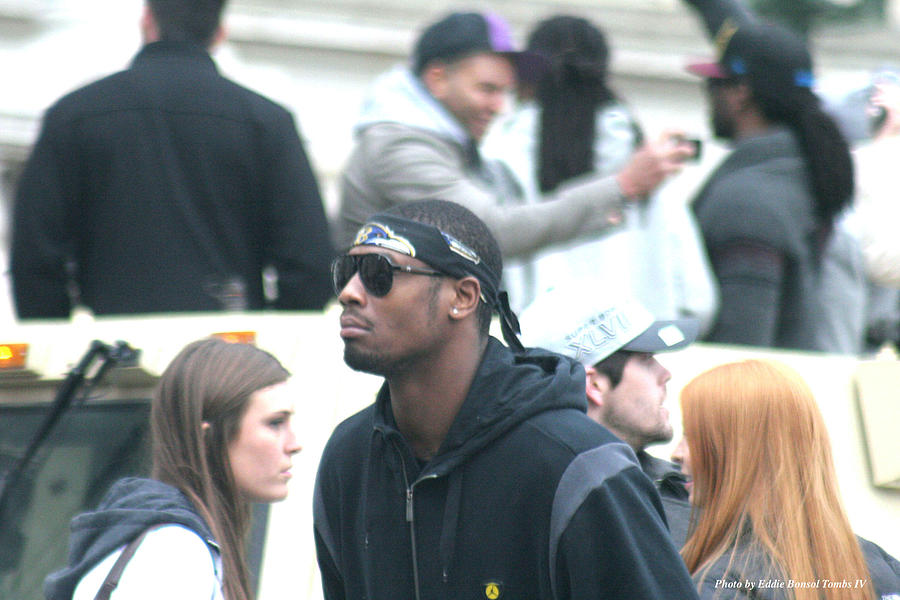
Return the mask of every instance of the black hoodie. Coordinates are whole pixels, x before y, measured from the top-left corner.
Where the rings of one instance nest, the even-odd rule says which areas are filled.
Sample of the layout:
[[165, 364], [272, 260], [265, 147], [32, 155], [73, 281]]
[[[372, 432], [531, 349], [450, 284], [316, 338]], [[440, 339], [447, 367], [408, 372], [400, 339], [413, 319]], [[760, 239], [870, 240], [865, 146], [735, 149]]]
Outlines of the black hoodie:
[[314, 502], [316, 544], [325, 598], [381, 600], [440, 598], [517, 598], [696, 598], [690, 578], [667, 532], [659, 497], [630, 448], [585, 415], [584, 369], [562, 356], [535, 351], [516, 356], [492, 338], [466, 399], [435, 458], [420, 466], [394, 423], [387, 384], [383, 386], [374, 404], [339, 425], [328, 442], [319, 467]]
[[176, 524], [185, 526], [200, 535], [214, 551], [219, 551], [207, 524], [197, 513], [192, 504], [179, 490], [167, 484], [155, 480], [138, 478], [126, 478], [114, 483], [95, 511], [80, 514], [72, 520], [68, 566], [47, 576], [44, 585], [46, 600], [70, 600], [77, 585], [82, 577], [109, 554], [134, 539], [143, 531], [155, 525], [166, 524]]

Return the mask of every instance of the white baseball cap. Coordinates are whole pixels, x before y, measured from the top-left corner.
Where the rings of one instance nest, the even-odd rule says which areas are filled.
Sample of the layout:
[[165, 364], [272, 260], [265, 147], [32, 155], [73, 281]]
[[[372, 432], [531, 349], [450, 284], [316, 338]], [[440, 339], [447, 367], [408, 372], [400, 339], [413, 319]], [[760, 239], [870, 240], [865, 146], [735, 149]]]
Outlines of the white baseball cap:
[[695, 341], [699, 331], [699, 321], [694, 319], [656, 320], [652, 314], [637, 301], [626, 298], [609, 298], [609, 294], [590, 290], [588, 286], [569, 289], [554, 288], [538, 296], [520, 315], [521, 337], [525, 347], [539, 347], [568, 356], [588, 366], [592, 366], [618, 350], [653, 353], [680, 349]]

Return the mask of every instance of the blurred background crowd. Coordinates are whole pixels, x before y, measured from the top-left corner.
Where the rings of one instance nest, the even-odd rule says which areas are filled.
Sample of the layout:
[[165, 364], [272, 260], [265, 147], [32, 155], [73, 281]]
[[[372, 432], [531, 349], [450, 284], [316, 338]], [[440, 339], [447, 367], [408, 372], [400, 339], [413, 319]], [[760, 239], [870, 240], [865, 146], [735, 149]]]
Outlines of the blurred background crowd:
[[[252, 0], [231, 2], [226, 13], [227, 38], [213, 53], [222, 74], [279, 102], [292, 113], [320, 188], [326, 214], [331, 222], [338, 214], [338, 180], [354, 144], [353, 130], [362, 104], [376, 76], [408, 58], [411, 44], [422, 25], [456, 5], [385, 3], [376, 12], [350, 2], [288, 2]], [[520, 44], [539, 20], [557, 13], [584, 16], [604, 33], [609, 51], [609, 85], [647, 139], [673, 127], [704, 141], [701, 161], [689, 164], [669, 183], [666, 194], [688, 201], [727, 149], [712, 136], [702, 82], [685, 71], [685, 64], [711, 53], [707, 34], [683, 3], [667, 0], [486, 3], [473, 7], [497, 11], [509, 20]], [[4, 92], [0, 97], [0, 164], [2, 203], [0, 226], [4, 268], [11, 236], [10, 213], [14, 191], [46, 110], [58, 97], [86, 83], [125, 67], [141, 43], [137, 22], [141, 3], [137, 0], [114, 4], [60, 0], [15, 0], [0, 3], [0, 51]], [[870, 101], [878, 79], [896, 67], [900, 49], [897, 33], [899, 8], [890, 0], [776, 2], [757, 0], [747, 5], [765, 18], [781, 22], [807, 38], [816, 61], [815, 86], [854, 149], [871, 144]], [[864, 327], [870, 338], [858, 348], [867, 351], [897, 337], [897, 293], [880, 290], [868, 297]], [[0, 288], [0, 322], [15, 322], [8, 272], [5, 267]], [[512, 113], [517, 105], [511, 96], [505, 110]], [[526, 296], [520, 292], [517, 309], [523, 308]], [[891, 279], [883, 267], [881, 280]], [[505, 125], [499, 118], [494, 128]]]

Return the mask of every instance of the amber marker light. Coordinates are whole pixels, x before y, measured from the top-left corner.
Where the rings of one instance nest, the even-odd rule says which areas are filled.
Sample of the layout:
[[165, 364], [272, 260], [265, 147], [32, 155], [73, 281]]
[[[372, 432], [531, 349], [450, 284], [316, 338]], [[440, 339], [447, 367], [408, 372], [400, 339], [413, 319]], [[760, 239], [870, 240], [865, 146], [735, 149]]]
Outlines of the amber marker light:
[[28, 344], [22, 343], [16, 344], [0, 344], [0, 370], [4, 370], [25, 369], [28, 352]]
[[223, 340], [229, 343], [239, 343], [255, 345], [256, 343], [256, 332], [252, 331], [239, 331], [237, 332], [221, 332], [212, 334], [212, 336]]

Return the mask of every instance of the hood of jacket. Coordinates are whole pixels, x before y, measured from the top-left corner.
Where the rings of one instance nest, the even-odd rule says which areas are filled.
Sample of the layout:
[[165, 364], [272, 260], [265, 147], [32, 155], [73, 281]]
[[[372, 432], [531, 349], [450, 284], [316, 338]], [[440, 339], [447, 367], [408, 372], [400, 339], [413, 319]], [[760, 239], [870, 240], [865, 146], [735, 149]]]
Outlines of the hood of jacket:
[[[374, 409], [374, 426], [361, 506], [365, 514], [366, 531], [376, 530], [382, 517], [380, 500], [396, 493], [396, 487], [384, 477], [383, 460], [389, 471], [400, 474], [407, 490], [406, 521], [426, 529], [439, 540], [435, 552], [445, 574], [450, 568], [461, 526], [460, 515], [464, 493], [463, 466], [470, 460], [493, 461], [490, 445], [536, 415], [550, 411], [586, 412], [585, 377], [583, 366], [569, 358], [540, 349], [529, 349], [522, 353], [514, 353], [496, 339], [490, 339], [468, 393], [437, 454], [420, 469], [395, 424], [387, 383], [379, 392]], [[427, 481], [444, 489], [440, 522], [431, 521], [424, 524], [415, 519], [413, 492], [417, 485]], [[426, 581], [420, 577], [414, 555], [411, 573], [416, 587]]]
[[363, 104], [360, 115], [353, 129], [357, 134], [369, 126], [379, 123], [398, 123], [427, 131], [466, 147], [470, 142], [470, 136], [451, 113], [429, 93], [422, 82], [407, 68], [399, 66], [377, 77]]
[[194, 530], [211, 545], [216, 546], [210, 529], [184, 494], [172, 486], [155, 480], [139, 478], [126, 478], [114, 483], [95, 511], [79, 514], [71, 522], [69, 557], [68, 566], [49, 575], [45, 581], [44, 589], [47, 600], [69, 600], [82, 576], [110, 553], [134, 539], [139, 533], [153, 526], [163, 524], [179, 524]]
[[[445, 475], [468, 458], [478, 453], [494, 441], [533, 416], [546, 411], [565, 409], [586, 411], [585, 374], [581, 364], [564, 356], [538, 348], [528, 349], [523, 353], [515, 354], [495, 338], [491, 338], [467, 395], [438, 452], [428, 464], [428, 473], [439, 476]], [[376, 399], [375, 429], [388, 432], [395, 431], [388, 387], [385, 383]]]

